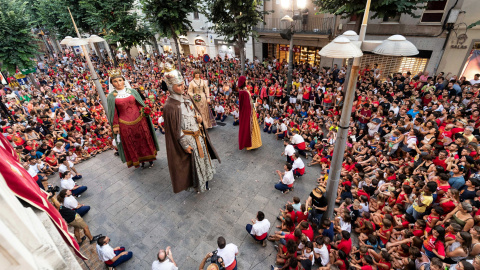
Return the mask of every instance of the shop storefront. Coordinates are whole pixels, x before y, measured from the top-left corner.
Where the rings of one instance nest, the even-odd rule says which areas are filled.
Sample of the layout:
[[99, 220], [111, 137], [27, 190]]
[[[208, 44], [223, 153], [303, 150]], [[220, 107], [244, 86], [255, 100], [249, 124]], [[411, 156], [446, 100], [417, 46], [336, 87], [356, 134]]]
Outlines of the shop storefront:
[[[308, 63], [312, 65], [318, 66], [320, 64], [320, 60], [321, 56], [317, 53], [322, 49], [320, 47], [306, 46], [302, 46], [294, 45], [293, 49], [294, 57], [294, 62], [299, 63]], [[264, 49], [264, 57], [271, 58], [276, 58], [281, 62], [284, 60], [288, 62], [289, 56], [289, 45], [277, 44], [263, 43]]]
[[172, 47], [169, 45], [163, 45], [163, 50], [165, 53], [169, 53], [172, 52]]
[[202, 38], [199, 37], [195, 39], [195, 47], [197, 56], [204, 56], [202, 55], [207, 54], [207, 50], [206, 43]]
[[475, 74], [480, 74], [480, 42], [473, 42], [473, 45], [469, 55], [468, 56], [466, 62], [463, 67], [463, 69], [460, 76], [464, 76], [468, 79], [473, 79]]
[[186, 56], [190, 55], [190, 48], [188, 39], [185, 37], [180, 37], [179, 40], [180, 45], [184, 55]]
[[395, 73], [404, 73], [409, 72], [412, 74], [418, 74], [418, 72], [425, 70], [432, 53], [432, 51], [424, 51], [420, 50], [420, 53], [414, 57], [405, 57], [387, 56], [370, 53], [365, 53], [361, 59], [361, 68], [368, 64], [372, 68], [374, 64], [378, 64], [378, 67], [381, 71], [381, 78], [385, 78]]
[[222, 59], [226, 57], [228, 58], [232, 58], [239, 54], [238, 48], [233, 44], [225, 42], [226, 41], [222, 40], [215, 39], [214, 41], [216, 48], [216, 52], [217, 50], [218, 54]]

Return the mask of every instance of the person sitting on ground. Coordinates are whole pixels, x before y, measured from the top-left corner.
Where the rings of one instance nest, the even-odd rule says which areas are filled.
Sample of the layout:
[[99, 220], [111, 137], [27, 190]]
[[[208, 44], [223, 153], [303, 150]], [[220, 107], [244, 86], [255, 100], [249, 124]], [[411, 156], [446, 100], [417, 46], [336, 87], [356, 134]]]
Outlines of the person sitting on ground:
[[61, 181], [60, 185], [62, 189], [64, 189], [71, 190], [73, 195], [77, 197], [80, 197], [82, 193], [86, 191], [87, 189], [87, 187], [86, 186], [82, 186], [76, 185], [76, 184], [72, 178], [71, 175], [70, 171], [65, 171], [60, 177]]
[[98, 238], [97, 243], [96, 249], [100, 260], [104, 262], [108, 267], [115, 267], [131, 259], [133, 255], [132, 251], [126, 251], [124, 247], [120, 247], [112, 248], [109, 244], [111, 239], [107, 236], [102, 236]]
[[59, 164], [59, 169], [58, 169], [60, 174], [64, 174], [67, 170], [68, 171], [72, 170], [75, 174], [72, 178], [73, 180], [77, 180], [82, 178], [82, 175], [79, 174], [74, 166], [74, 163], [70, 161], [69, 161], [64, 157], [63, 157], [59, 159], [60, 166]]
[[[81, 246], [86, 238], [90, 239], [90, 244], [92, 244], [103, 235], [100, 234], [95, 236], [92, 236], [88, 226], [81, 216], [71, 209], [64, 206], [60, 206], [59, 212], [64, 220], [66, 221], [68, 225], [74, 227], [74, 234], [78, 244]], [[81, 238], [80, 232], [82, 229], [85, 235]]]
[[292, 165], [289, 163], [285, 163], [284, 168], [285, 172], [283, 173], [277, 169], [276, 173], [278, 174], [280, 181], [276, 184], [275, 185], [275, 189], [282, 191], [282, 193], [286, 194], [287, 193], [291, 190], [293, 189], [294, 181], [295, 181], [292, 169]]
[[293, 155], [293, 161], [292, 168], [294, 176], [297, 177], [303, 176], [305, 173], [305, 167], [304, 163], [297, 152]]
[[265, 220], [265, 215], [262, 211], [258, 211], [255, 221], [254, 219], [251, 220], [252, 224], [247, 224], [246, 227], [247, 232], [258, 242], [262, 244], [263, 247], [266, 247], [267, 243], [268, 232], [270, 228], [270, 223], [267, 218]]
[[72, 194], [71, 190], [66, 189], [62, 189], [57, 196], [59, 202], [63, 204], [63, 206], [64, 206], [73, 210], [74, 210], [82, 217], [90, 210], [90, 206], [87, 206], [83, 204], [79, 204]]

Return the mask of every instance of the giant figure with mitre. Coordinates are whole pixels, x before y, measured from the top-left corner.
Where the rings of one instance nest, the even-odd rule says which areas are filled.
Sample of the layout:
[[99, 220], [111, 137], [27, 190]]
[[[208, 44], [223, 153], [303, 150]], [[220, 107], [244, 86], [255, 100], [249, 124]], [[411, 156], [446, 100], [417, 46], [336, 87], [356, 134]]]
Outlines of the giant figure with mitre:
[[209, 189], [208, 182], [212, 180], [215, 173], [214, 165], [212, 160], [216, 159], [220, 162], [218, 155], [210, 140], [208, 133], [203, 124], [202, 115], [189, 95], [185, 95], [185, 84], [182, 74], [174, 66], [174, 61], [168, 57], [164, 66], [165, 78], [170, 94], [164, 106], [165, 137], [167, 154], [168, 165], [174, 192], [177, 193], [184, 190], [194, 190], [198, 192], [202, 192]]

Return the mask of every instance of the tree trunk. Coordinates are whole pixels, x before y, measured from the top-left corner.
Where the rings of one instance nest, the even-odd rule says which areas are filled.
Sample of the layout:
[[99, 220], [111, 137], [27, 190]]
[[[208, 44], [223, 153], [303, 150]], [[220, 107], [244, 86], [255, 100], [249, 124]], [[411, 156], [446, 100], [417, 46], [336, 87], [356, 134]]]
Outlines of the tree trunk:
[[177, 55], [177, 59], [178, 65], [177, 69], [181, 72], [182, 72], [181, 61], [180, 49], [179, 48], [178, 37], [172, 25], [170, 25], [170, 26], [172, 33], [174, 41], [176, 47]]
[[157, 54], [157, 57], [160, 53], [159, 54], [158, 44], [155, 36], [152, 37], [153, 45], [153, 52]]
[[364, 13], [361, 13], [357, 14], [357, 15], [355, 23], [355, 27], [354, 31], [358, 34], [360, 33], [361, 26], [363, 18]]
[[[118, 67], [118, 65], [119, 67], [118, 62], [116, 58], [116, 54], [115, 54], [113, 55], [112, 56], [112, 60], [114, 64], [114, 67]], [[111, 44], [108, 44], [109, 48], [111, 52], [115, 53], [115, 51], [112, 47]]]
[[103, 64], [104, 63], [104, 59], [102, 54], [98, 43], [93, 43], [96, 51], [101, 63]]
[[27, 75], [29, 79], [30, 79], [32, 84], [34, 85], [37, 90], [40, 90], [40, 86], [35, 79], [35, 77], [33, 73], [31, 73]]
[[245, 43], [239, 34], [237, 44], [238, 48], [239, 46], [240, 55], [241, 73], [242, 77], [245, 73]]
[[130, 53], [130, 49], [125, 49], [126, 51], [127, 57], [130, 64], [133, 69], [134, 67], [134, 63], [133, 61]]

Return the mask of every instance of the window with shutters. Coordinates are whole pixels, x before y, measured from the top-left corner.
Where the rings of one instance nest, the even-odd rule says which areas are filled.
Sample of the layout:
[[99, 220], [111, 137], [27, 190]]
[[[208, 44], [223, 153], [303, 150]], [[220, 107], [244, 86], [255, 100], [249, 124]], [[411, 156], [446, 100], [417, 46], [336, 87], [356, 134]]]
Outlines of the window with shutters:
[[422, 24], [423, 23], [441, 23], [444, 15], [448, 0], [440, 0], [438, 1], [432, 1], [427, 4], [421, 19]]

